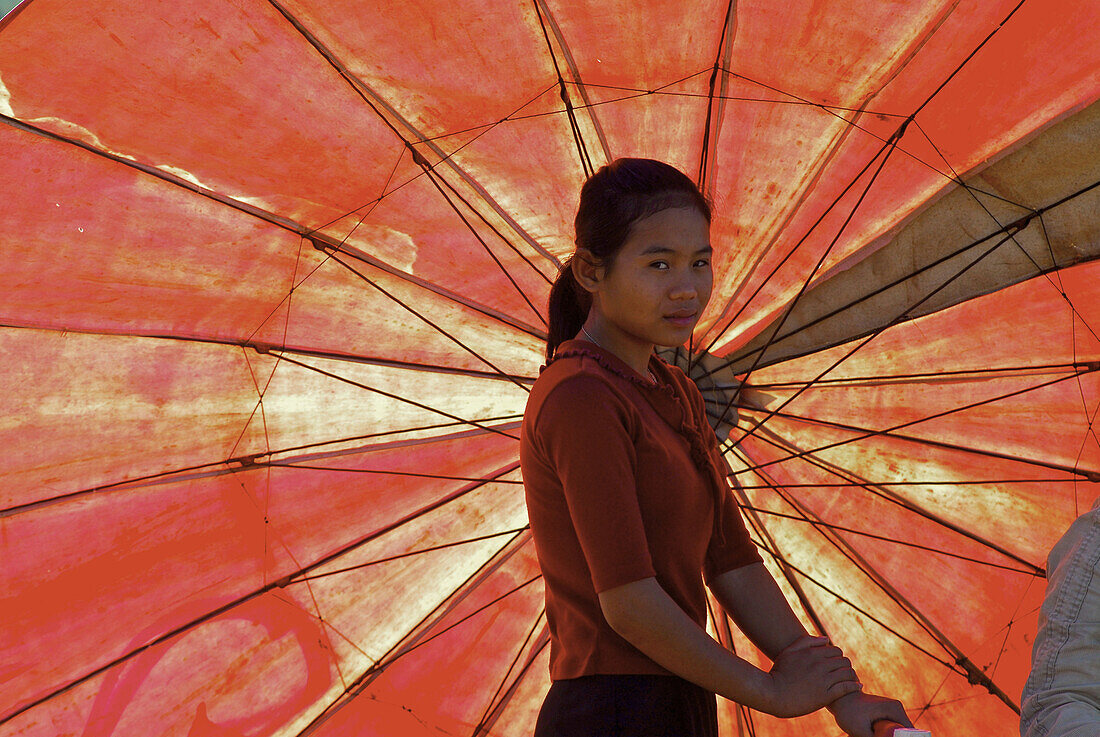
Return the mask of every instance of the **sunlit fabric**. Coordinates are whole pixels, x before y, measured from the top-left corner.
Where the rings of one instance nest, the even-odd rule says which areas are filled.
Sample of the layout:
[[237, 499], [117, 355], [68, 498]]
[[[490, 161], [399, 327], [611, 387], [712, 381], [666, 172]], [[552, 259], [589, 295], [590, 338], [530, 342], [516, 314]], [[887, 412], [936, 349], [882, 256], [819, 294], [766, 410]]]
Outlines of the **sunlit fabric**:
[[[0, 735], [529, 735], [548, 682], [547, 626], [518, 467], [518, 425], [542, 360], [548, 287], [571, 246], [576, 193], [587, 174], [617, 156], [660, 157], [695, 177], [715, 204], [716, 291], [689, 350], [665, 353], [705, 389], [753, 539], [808, 628], [826, 633], [851, 655], [868, 689], [902, 699], [919, 726], [939, 735], [1014, 734], [1049, 547], [1100, 490], [1100, 5], [1089, 0], [606, 2], [360, 2], [324, 0], [81, 2], [26, 0], [0, 22], [0, 460]], [[837, 730], [824, 713], [784, 722], [723, 702], [719, 714], [727, 734], [783, 736]], [[711, 631], [742, 655], [768, 667], [713, 604]]]

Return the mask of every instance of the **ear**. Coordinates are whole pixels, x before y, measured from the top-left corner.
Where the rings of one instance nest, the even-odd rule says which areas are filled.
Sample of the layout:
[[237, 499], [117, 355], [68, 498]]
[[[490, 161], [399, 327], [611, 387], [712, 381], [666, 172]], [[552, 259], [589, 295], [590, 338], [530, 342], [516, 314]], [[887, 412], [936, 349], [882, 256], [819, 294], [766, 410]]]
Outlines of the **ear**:
[[578, 248], [570, 263], [575, 280], [585, 290], [591, 293], [597, 291], [604, 276], [605, 270], [591, 252], [586, 249]]

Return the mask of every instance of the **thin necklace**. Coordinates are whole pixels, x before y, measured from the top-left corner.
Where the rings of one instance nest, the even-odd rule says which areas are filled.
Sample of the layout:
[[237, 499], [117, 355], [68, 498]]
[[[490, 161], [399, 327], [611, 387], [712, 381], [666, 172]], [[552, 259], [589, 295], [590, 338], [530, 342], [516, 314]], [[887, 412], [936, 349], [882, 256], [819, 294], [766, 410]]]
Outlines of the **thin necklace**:
[[[587, 339], [587, 340], [600, 347], [609, 350], [598, 341], [582, 326], [581, 331]], [[657, 380], [651, 369], [646, 369], [646, 374], [650, 382], [657, 385]]]

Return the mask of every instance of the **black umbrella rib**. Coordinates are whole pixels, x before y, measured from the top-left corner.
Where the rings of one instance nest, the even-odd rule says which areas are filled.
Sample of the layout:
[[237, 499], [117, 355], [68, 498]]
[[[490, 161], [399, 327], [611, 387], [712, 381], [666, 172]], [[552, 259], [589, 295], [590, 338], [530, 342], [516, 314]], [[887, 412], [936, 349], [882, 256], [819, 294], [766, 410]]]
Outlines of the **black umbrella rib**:
[[[853, 218], [885, 166], [897, 142], [904, 134], [907, 123], [903, 123], [898, 129], [884, 148], [875, 157], [881, 156], [881, 161], [867, 183], [859, 197], [832, 240], [804, 281], [798, 292], [790, 302], [765, 344], [764, 349], [756, 358], [753, 364], [745, 374], [746, 380], [757, 367], [766, 351], [774, 342], [778, 333], [812, 282], [814, 277], [825, 261]], [[725, 420], [738, 393], [732, 393], [722, 413], [722, 420]]]
[[[508, 225], [538, 253], [554, 261], [551, 255], [541, 249], [537, 242], [508, 215], [476, 180], [454, 163], [451, 155], [445, 154], [430, 138], [419, 131], [360, 78], [351, 73], [350, 69], [299, 19], [277, 0], [267, 0], [272, 6], [317, 52], [350, 86], [396, 137], [422, 162], [422, 155], [415, 150], [414, 144], [403, 135], [377, 105], [384, 106], [387, 113], [416, 135], [418, 141], [425, 144], [460, 176]], [[502, 236], [502, 240], [515, 250], [515, 246]], [[487, 128], [491, 129], [502, 121], [498, 121]], [[532, 268], [541, 275], [540, 271], [531, 264]], [[421, 165], [429, 168], [426, 161]]]
[[[345, 79], [354, 91], [392, 132], [411, 152], [416, 163], [427, 173], [433, 168], [414, 146], [412, 141], [405, 137], [375, 103], [384, 104], [388, 113], [401, 121], [406, 128], [415, 132], [418, 139], [425, 143], [467, 183], [474, 189], [483, 200], [538, 252], [549, 257], [499, 205], [472, 177], [459, 169], [452, 159], [420, 133], [391, 106], [387, 104], [364, 82], [351, 72], [323, 42], [298, 18], [294, 15], [277, 0], [267, 0], [341, 77]], [[547, 277], [526, 258], [515, 245], [486, 220], [482, 219], [498, 237], [540, 276], [548, 281]], [[481, 244], [488, 251], [489, 247], [448, 198], [449, 203]], [[470, 210], [481, 216], [470, 203], [458, 195]]]
[[992, 694], [997, 696], [1018, 713], [1020, 708], [994, 683], [990, 677], [979, 669], [956, 647], [941, 633], [931, 630], [930, 626], [915, 608], [900, 599], [898, 594], [888, 589], [868, 570], [844, 551], [835, 540], [828, 535], [824, 536], [859, 570], [869, 577], [879, 590], [901, 607], [917, 624], [955, 659], [954, 665], [930, 652], [843, 596], [792, 564], [775, 549], [768, 549], [768, 553], [778, 562], [785, 571], [789, 568], [845, 604], [893, 634], [900, 639], [943, 665], [968, 678], [972, 683], [982, 685]]
[[[900, 137], [899, 133], [903, 134], [906, 127], [910, 122], [914, 121], [915, 117], [951, 80], [959, 73], [969, 60], [975, 56], [978, 52], [1017, 11], [1023, 4], [1024, 0], [1020, 0], [1020, 2], [1001, 22], [967, 57], [915, 111], [905, 118], [905, 121], [899, 129], [887, 142], [888, 147], [892, 141], [895, 146]], [[738, 312], [714, 338], [705, 350], [709, 351], [717, 341], [732, 325], [751, 301], [752, 297], [750, 300], [746, 301]], [[821, 219], [819, 219], [810, 229], [810, 231], [793, 247], [792, 252], [797, 249], [809, 234], [814, 230]], [[828, 214], [847, 190], [847, 187], [844, 192], [830, 206], [825, 212]], [[794, 304], [805, 289], [806, 284], [792, 302], [792, 309]], [[762, 280], [753, 297], [762, 289], [763, 285], [767, 280]], [[782, 262], [776, 268], [769, 277], [770, 278], [786, 260], [785, 257]], [[785, 320], [790, 311], [790, 307], [782, 319]], [[862, 170], [856, 178], [857, 180], [863, 174]], [[769, 346], [772, 340], [768, 340]], [[955, 181], [959, 181], [956, 176]], [[808, 286], [809, 278], [806, 283]], [[831, 251], [832, 245], [829, 246]], [[856, 183], [853, 180], [852, 184]], [[814, 273], [817, 273], [815, 268]], [[852, 123], [844, 119], [847, 122]]]
[[[815, 514], [812, 520], [808, 511], [785, 491], [773, 478], [761, 473], [762, 477], [773, 484], [772, 490], [793, 509], [799, 513], [801, 520], [808, 523], [853, 566], [867, 577], [875, 587], [899, 606], [913, 621], [919, 627], [934, 640], [941, 644], [948, 653], [953, 652], [950, 643], [944, 642], [945, 638], [937, 632], [925, 618], [921, 616], [903, 600], [901, 594], [883, 580], [867, 565], [861, 559], [857, 560], [857, 556], [853, 550], [841, 545], [839, 539], [826, 533], [827, 526], [818, 526], [815, 522], [823, 522]], [[740, 460], [748, 465], [752, 462], [744, 451], [740, 450], [737, 454]], [[743, 492], [739, 494], [743, 500], [748, 501]]]
[[[485, 431], [494, 433], [519, 441], [518, 437], [502, 431], [496, 428], [482, 424], [475, 420], [466, 419], [402, 396], [350, 379], [312, 365], [283, 356], [283, 360], [295, 365], [331, 378], [416, 407], [442, 416], [455, 421], [467, 424]], [[529, 391], [525, 386], [524, 391]]]
[[[944, 371], [890, 374], [864, 374], [839, 378], [823, 379], [815, 382], [815, 386], [855, 386], [889, 384], [936, 383], [938, 379], [950, 381], [973, 377], [1035, 375], [1053, 373], [1062, 373], [1079, 370], [1086, 362], [1074, 362], [1072, 363], [1043, 364], [948, 370]], [[786, 381], [780, 382], [757, 383], [745, 385], [745, 389], [765, 392], [769, 390], [790, 389], [806, 386], [806, 381]], [[734, 405], [740, 408], [751, 409], [748, 405]], [[724, 389], [733, 388], [727, 385], [718, 387]]]
[[[819, 527], [815, 525], [815, 529], [880, 591], [898, 605], [912, 620], [918, 626], [943, 647], [955, 660], [957, 665], [963, 666], [966, 659], [962, 651], [926, 616], [898, 590], [889, 584], [886, 578], [879, 573], [839, 536], [825, 533], [826, 527]], [[815, 514], [811, 520], [811, 514], [793, 498], [777, 486], [774, 491], [802, 516], [805, 522], [812, 523], [822, 521]], [[989, 676], [981, 672], [981, 676], [976, 682], [981, 683], [992, 693], [1006, 699], [1006, 695], [998, 689]], [[1010, 706], [1014, 706], [1010, 700], [1006, 701]]]
[[[909, 541], [877, 534], [815, 519], [754, 506], [742, 504], [741, 508], [752, 512], [808, 524], [814, 527], [880, 541], [899, 546], [920, 550], [986, 567], [999, 569], [1028, 576], [1041, 578], [1045, 573], [1041, 570], [1025, 570], [1012, 566], [988, 561]], [[800, 485], [782, 484], [754, 487], [742, 486], [743, 489], [755, 488], [772, 490], [796, 488]], [[813, 486], [828, 486], [826, 483]], [[780, 494], [785, 500], [787, 495]]]
[[[761, 280], [752, 294], [702, 351], [709, 352], [725, 332], [729, 330], [738, 319], [744, 310], [763, 289], [766, 284], [787, 262], [848, 193], [854, 188], [880, 157], [884, 158], [860, 198], [860, 203], [869, 191], [870, 186], [881, 171], [891, 150], [900, 137], [896, 131], [894, 136], [886, 142], [834, 199], [794, 245], [774, 267], [765, 279]], [[839, 238], [847, 224], [855, 214], [855, 207], [826, 252], [826, 256]], [[799, 293], [804, 292], [812, 275]], [[710, 375], [713, 370], [707, 372], [704, 376]], [[789, 313], [793, 308], [793, 304], [788, 309]], [[824, 256], [819, 264], [824, 261]]]
[[[873, 496], [900, 507], [913, 514], [923, 518], [954, 533], [967, 538], [1007, 558], [1035, 571], [1040, 575], [1045, 575], [1044, 570], [999, 545], [907, 501], [878, 488], [868, 480], [859, 478], [852, 472], [830, 464], [812, 456], [807, 456], [806, 461], [815, 467], [831, 475], [847, 481], [845, 485], [862, 489]], [[786, 451], [790, 449], [776, 441], [761, 436], [761, 439], [776, 448]], [[774, 489], [778, 486], [787, 486], [773, 483], [768, 487]], [[766, 480], [770, 479], [764, 473], [758, 472]], [[738, 471], [731, 474], [735, 476], [746, 471]]]
[[[508, 692], [491, 715], [486, 726], [486, 730], [481, 734], [489, 735], [489, 731], [503, 713], [504, 708], [511, 699], [521, 683], [530, 673], [538, 657], [551, 644], [548, 630], [544, 628], [532, 649], [527, 661], [513, 683]], [[473, 737], [477, 737], [477, 732]]]
[[530, 670], [536, 656], [548, 645], [545, 625], [542, 630], [542, 642], [535, 645], [525, 664], [520, 668], [509, 687], [508, 680], [532, 642], [536, 640], [536, 633], [545, 616], [545, 607], [537, 614], [524, 640], [520, 645], [481, 717], [475, 726], [472, 736], [489, 735], [491, 728], [499, 718], [522, 680]]
[[531, 390], [518, 380], [511, 379], [512, 375], [504, 371], [482, 356], [442, 327], [387, 290], [379, 284], [334, 253], [330, 253], [332, 259], [408, 312], [416, 317], [477, 359], [491, 368], [498, 374], [526, 392]]
[[[766, 278], [760, 281], [753, 293], [742, 305], [735, 314], [715, 336], [703, 351], [710, 351], [725, 332], [735, 323], [742, 313], [766, 284], [801, 246], [810, 235], [815, 231], [817, 227], [839, 203], [847, 193], [862, 177], [873, 164], [876, 159], [886, 151], [888, 156], [890, 152], [896, 148], [903, 151], [897, 145], [908, 123], [911, 118], [905, 118], [897, 131], [888, 139], [884, 139], [874, 136], [884, 144], [882, 149], [872, 157], [864, 167], [829, 205], [822, 214], [810, 227], [807, 231], [783, 258], [772, 270]], [[834, 116], [846, 124], [849, 130], [854, 127], [860, 130], [865, 130], [855, 122], [859, 116], [867, 112], [865, 104], [855, 109], [830, 106], [812, 102], [792, 93], [787, 92], [737, 73], [725, 68], [723, 71], [728, 75], [743, 79], [753, 84], [792, 98], [788, 101], [776, 100], [762, 100], [766, 102], [777, 104], [796, 104], [816, 107]], [[828, 164], [828, 160], [832, 159], [839, 150], [840, 141], [830, 151], [828, 159], [819, 166], [814, 181], [821, 176]], [[850, 120], [834, 111], [839, 109], [856, 113]], [[835, 245], [835, 241], [829, 247], [829, 251]], [[854, 209], [849, 218], [849, 221], [854, 213]], [[841, 230], [847, 225], [847, 220]], [[757, 266], [761, 262], [757, 261]], [[858, 202], [855, 207], [858, 208]]]
[[543, 9], [540, 5], [539, 0], [532, 0], [535, 12], [538, 19], [552, 64], [556, 75], [560, 98], [565, 108], [571, 130], [585, 177], [587, 178], [594, 174], [595, 170], [584, 139], [568, 90], [566, 83], [562, 75], [543, 17]]
[[[1043, 239], [1047, 246], [1051, 259], [1051, 269], [1045, 269], [1036, 261], [1032, 254], [1013, 238], [1013, 242], [1021, 252], [1035, 267], [1037, 276], [1044, 276], [1051, 285], [1065, 299], [1074, 315], [1079, 317], [1095, 338], [1100, 338], [1068, 298], [1061, 286], [1055, 283], [1050, 274], [1058, 270], [1058, 264], [1048, 237], [1043, 216], [1046, 212], [1090, 191], [1100, 185], [1100, 180], [1069, 194], [1051, 205], [1035, 210], [1021, 205], [1017, 206], [1029, 211], [1038, 218]], [[976, 194], [976, 190], [962, 182], [956, 175], [957, 179], [971, 197], [999, 227], [1004, 227], [997, 218]], [[918, 123], [917, 127], [924, 137], [955, 175], [954, 169], [940, 150]], [[1090, 260], [1088, 257], [1071, 263]]]
[[536, 377], [509, 374], [499, 371], [483, 371], [439, 364], [418, 363], [376, 356], [354, 354], [292, 346], [288, 346], [253, 340], [237, 340], [207, 336], [203, 337], [154, 332], [143, 332], [132, 330], [113, 330], [98, 328], [61, 327], [0, 321], [0, 329], [38, 330], [68, 334], [74, 333], [109, 337], [132, 338], [142, 338], [250, 348], [261, 354], [271, 354], [275, 352], [391, 368], [461, 376], [473, 379], [503, 381], [533, 384]]
[[[354, 474], [368, 474], [390, 476], [420, 478], [436, 480], [471, 481], [479, 481], [478, 477], [461, 476], [381, 469], [347, 468], [332, 466], [305, 464], [292, 461], [273, 461], [255, 464], [261, 467], [269, 467]], [[496, 483], [522, 485], [522, 481], [516, 480], [514, 481], [500, 481]]]
[[[877, 624], [898, 638], [946, 667], [951, 667], [950, 663], [918, 644], [857, 605], [849, 599], [841, 595], [817, 580], [790, 562], [774, 544], [760, 546], [773, 559], [783, 572], [787, 581], [794, 589], [802, 605], [820, 633], [827, 635], [827, 630], [816, 614], [808, 598], [792, 574], [795, 573]], [[754, 526], [760, 534], [763, 526], [759, 520], [754, 520]], [[930, 634], [942, 647], [943, 643]]]
[[[813, 385], [887, 329], [903, 321], [910, 311], [914, 310], [959, 278], [990, 255], [1003, 244], [1014, 237], [1015, 233], [1024, 228], [1032, 221], [1033, 215], [1027, 215], [1006, 228], [1007, 235], [935, 289], [931, 291], [888, 323], [877, 329], [847, 352], [776, 408], [739, 439], [739, 443], [754, 435], [757, 429], [763, 425], [774, 412], [780, 410], [799, 396], [805, 390]], [[730, 405], [736, 399], [735, 395], [730, 398]]]
[[[775, 337], [769, 344], [737, 355], [708, 372], [712, 373], [729, 367], [735, 362], [754, 355], [758, 356], [757, 363], [761, 363], [763, 355], [772, 342], [779, 342], [811, 328], [839, 314], [902, 284], [908, 280], [945, 263], [975, 248], [1000, 235], [1018, 232], [1017, 221], [1006, 225], [998, 224], [998, 229], [957, 249], [886, 284], [795, 328]], [[1028, 217], [1040, 216], [1100, 186], [1100, 182], [1095, 182], [1050, 204], [1029, 212]], [[1036, 264], [1037, 275], [1043, 275], [1062, 267], [1055, 265], [1050, 269], [1043, 269]], [[788, 360], [799, 356], [788, 356], [783, 359]], [[860, 336], [848, 336], [849, 340]], [[910, 306], [906, 313], [915, 308]]]
[[[736, 17], [735, 0], [729, 0], [724, 17], [720, 39], [708, 85], [707, 104], [697, 181], [700, 191], [707, 194], [712, 187], [712, 171], [716, 168], [717, 140], [720, 134], [719, 125], [724, 109], [724, 95], [717, 94], [720, 72], [723, 67], [723, 59], [727, 62], [735, 35]], [[726, 89], [726, 77], [722, 75], [722, 89]], [[715, 111], [715, 101], [720, 101], [719, 110]], [[715, 153], [712, 158], [712, 145]], [[715, 129], [712, 134], [712, 124]]]
[[[791, 587], [804, 610], [820, 634], [827, 635], [828, 633], [823, 621], [816, 611], [802, 587], [795, 579], [787, 565], [787, 561], [780, 555], [777, 543], [767, 532], [768, 528], [757, 516], [749, 515], [749, 521], [760, 540], [760, 543], [753, 543], [767, 551], [776, 561], [784, 578]], [[736, 489], [737, 496], [740, 497], [738, 505], [741, 509], [748, 508], [744, 505], [748, 500], [740, 489]]]
[[[817, 489], [830, 488], [844, 489], [849, 488], [864, 488], [868, 485], [878, 487], [916, 486], [925, 487], [945, 486], [949, 487], [962, 486], [989, 486], [1034, 483], [1050, 484], [1059, 483], [1078, 483], [1081, 479], [1071, 478], [1036, 478], [1027, 478], [978, 479], [947, 481], [939, 479], [919, 480], [856, 481], [807, 483], [782, 483], [783, 488]], [[760, 490], [773, 488], [772, 484], [745, 484], [738, 482], [739, 487], [746, 490]]]
[[475, 490], [486, 483], [491, 483], [498, 477], [514, 472], [519, 466], [518, 461], [487, 476], [480, 482], [468, 485], [445, 497], [367, 535], [320, 559], [274, 581], [269, 582], [254, 591], [237, 598], [141, 645], [27, 704], [18, 707], [6, 714], [0, 714], [0, 725], [116, 667], [124, 664], [141, 654], [260, 596], [293, 583], [299, 578], [347, 554], [409, 522], [441, 507]]
[[767, 553], [800, 576], [837, 600], [882, 628], [902, 641], [941, 665], [961, 675], [967, 675], [964, 671], [959, 669], [956, 665], [932, 652], [890, 626], [886, 623], [814, 577], [788, 561], [776, 551], [769, 551]]
[[[563, 57], [564, 63], [568, 66], [572, 81], [567, 83], [576, 87], [582, 101], [582, 105], [574, 105], [573, 110], [584, 110], [588, 112], [590, 122], [596, 134], [605, 160], [609, 161], [613, 159], [604, 129], [599, 119], [593, 112], [595, 106], [591, 102], [587, 89], [589, 85], [582, 81], [579, 68], [568, 44], [551, 10], [545, 0], [536, 0], [536, 10], [543, 25], [544, 37], [549, 29], [552, 34]], [[551, 47], [550, 51], [552, 59], [555, 63], [559, 83], [563, 80]], [[548, 29], [545, 24], [550, 24]]]
[[77, 139], [69, 138], [1, 114], [0, 121], [26, 132], [83, 149], [92, 154], [138, 171], [253, 217], [268, 224], [282, 229], [353, 257], [415, 286], [432, 292], [463, 307], [476, 311], [509, 327], [541, 339], [545, 338], [544, 333], [488, 307], [377, 260], [346, 247], [330, 236], [319, 233], [301, 224], [205, 188], [152, 166], [131, 160], [93, 146]]
[[481, 585], [522, 546], [521, 533], [508, 541], [488, 560], [449, 596], [439, 603], [434, 610], [425, 616], [408, 631], [406, 637], [357, 677], [355, 681], [344, 689], [343, 694], [330, 704], [299, 733], [299, 737], [310, 734], [363, 691], [393, 663], [428, 642], [460, 625], [496, 604], [540, 579], [542, 575], [536, 575], [524, 583], [518, 585], [438, 632], [434, 633], [425, 639], [421, 639], [432, 626], [440, 622], [457, 605]]
[[[544, 326], [548, 325], [546, 317], [541, 313], [502, 262], [451, 198], [452, 195], [465, 205], [468, 209], [476, 215], [499, 237], [507, 242], [499, 231], [483, 217], [482, 218], [475, 207], [464, 197], [421, 156], [410, 145], [410, 150], [432, 184], [464, 224], [521, 298]], [[552, 282], [543, 272], [527, 261], [532, 268], [548, 285]], [[525, 257], [517, 248], [512, 249], [526, 261]], [[444, 184], [451, 194], [446, 192], [440, 182]]]
[[[402, 151], [408, 150], [421, 170], [420, 174], [409, 179], [365, 206], [374, 206], [384, 198], [392, 195], [422, 176], [428, 176], [435, 187], [439, 190], [439, 183], [435, 181], [435, 176], [488, 228], [515, 253], [540, 277], [549, 284], [551, 279], [537, 267], [524, 252], [517, 248], [478, 209], [473, 207], [468, 200], [458, 193], [454, 186], [431, 167], [410, 142], [403, 139], [405, 146]], [[429, 145], [440, 157], [441, 162], [446, 162], [457, 170], [452, 160], [454, 156], [492, 130], [506, 121], [522, 119], [517, 113], [547, 93], [544, 89], [534, 97], [506, 116], [502, 120], [462, 131], [457, 131], [435, 137], [429, 137], [417, 132], [421, 142]], [[474, 130], [481, 130], [479, 134], [446, 155], [433, 144], [435, 140]], [[461, 213], [446, 194], [440, 191], [474, 236], [515, 286], [514, 280], [485, 242]], [[488, 193], [463, 172], [459, 171], [459, 175], [500, 215], [518, 232], [519, 226], [510, 219], [504, 216], [503, 210], [490, 199]], [[557, 259], [543, 249], [534, 240], [521, 233], [534, 251], [557, 266]], [[542, 315], [528, 302], [538, 318], [545, 324]], [[328, 224], [314, 230], [311, 234], [317, 232], [340, 219], [340, 217]], [[387, 108], [392, 115], [397, 115], [396, 111]], [[521, 292], [521, 297], [527, 300], [525, 293]], [[407, 121], [403, 121], [407, 127], [412, 127]], [[361, 207], [351, 212], [357, 212]]]
[[[502, 531], [413, 550], [403, 553], [321, 573], [304, 576], [291, 581], [288, 585], [292, 585], [344, 574], [378, 565], [425, 554], [508, 536], [513, 539], [521, 533], [529, 529], [529, 525], [524, 527], [506, 530]], [[496, 480], [491, 483], [506, 483]]]
[[1079, 371], [1025, 388], [940, 412], [879, 430], [872, 430], [842, 423], [784, 413], [779, 409], [769, 412], [769, 417], [774, 416], [860, 433], [855, 437], [807, 450], [745, 470], [755, 471], [761, 468], [807, 456], [855, 442], [878, 436], [893, 438], [911, 442], [1008, 460], [1046, 469], [1075, 474], [1091, 481], [1100, 481], [1100, 471], [1074, 469], [1043, 461], [969, 447], [919, 437], [897, 434], [897, 430], [997, 402], [1051, 386], [1100, 369], [1100, 362], [1083, 366]]
[[1026, 0], [1021, 0], [1008, 14], [968, 55], [958, 66], [929, 96], [912, 114], [910, 118], [914, 117], [926, 107], [951, 81], [969, 62], [1015, 14], [1023, 5]]
[[[384, 657], [379, 660], [356, 679], [345, 691], [341, 699], [333, 702], [300, 733], [300, 737], [312, 734], [320, 725], [357, 696], [389, 667], [402, 658], [442, 635], [472, 619], [483, 612], [511, 596], [521, 591], [542, 578], [539, 574], [500, 595], [443, 629], [422, 640], [418, 641], [388, 658]], [[423, 625], [432, 615], [428, 616], [417, 627]]]
[[[394, 429], [381, 432], [323, 441], [305, 445], [273, 450], [260, 454], [230, 458], [214, 462], [179, 468], [74, 491], [0, 510], [0, 519], [54, 504], [66, 502], [85, 496], [111, 491], [129, 491], [178, 481], [239, 473], [278, 463], [261, 461], [261, 457], [319, 448], [328, 445], [367, 440], [388, 436], [466, 425], [470, 423], [464, 420], [453, 422]], [[477, 421], [483, 423], [520, 420], [523, 415], [511, 415], [495, 418], [482, 418]]]
[[[860, 124], [858, 118], [865, 115], [874, 115], [886, 118], [905, 118], [903, 114], [882, 112], [864, 107], [857, 108], [814, 102], [724, 67], [724, 73], [786, 96], [792, 99], [754, 98], [725, 96], [721, 98], [728, 101], [759, 102], [777, 105], [797, 105], [815, 107], [836, 117], [846, 124], [885, 144], [889, 139], [885, 138]], [[898, 152], [948, 180], [967, 187], [974, 192], [1014, 205], [1026, 210], [1027, 208], [1000, 195], [962, 182], [955, 173], [949, 174], [921, 158], [899, 144], [897, 148]], [[699, 96], [698, 93], [666, 93], [671, 95], [676, 94], [686, 96]], [[839, 112], [856, 113], [851, 119], [845, 118]]]

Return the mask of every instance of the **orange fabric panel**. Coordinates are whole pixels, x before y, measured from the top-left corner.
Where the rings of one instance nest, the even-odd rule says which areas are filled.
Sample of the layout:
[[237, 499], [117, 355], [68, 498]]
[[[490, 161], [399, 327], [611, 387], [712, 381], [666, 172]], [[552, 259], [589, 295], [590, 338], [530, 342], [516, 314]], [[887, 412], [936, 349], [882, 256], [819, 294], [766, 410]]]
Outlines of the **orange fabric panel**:
[[[1046, 206], [989, 165], [1100, 98], [1100, 43], [1091, 43], [1100, 7], [1086, 0], [892, 3], [823, 0], [708, 2], [363, 3], [335, 0], [80, 3], [30, 0], [0, 23], [0, 172], [7, 183], [0, 214], [0, 683], [0, 735], [280, 735], [529, 733], [548, 680], [542, 595], [516, 464], [518, 421], [542, 359], [548, 282], [572, 247], [572, 219], [585, 169], [620, 155], [656, 156], [702, 179], [715, 202], [716, 292], [695, 346], [728, 357], [783, 314], [824, 255], [814, 286], [862, 259], [966, 178], [1019, 201], [990, 206], [998, 215]], [[800, 617], [826, 630], [853, 658], [868, 687], [901, 698], [934, 734], [1013, 731], [1048, 546], [1098, 492], [1100, 387], [1100, 262], [1090, 261], [1010, 286], [989, 279], [990, 294], [886, 329], [844, 359], [860, 340], [751, 371], [728, 452], [756, 540]], [[721, 705], [730, 734], [793, 735], [834, 726], [826, 715], [782, 722]], [[910, 114], [917, 113], [879, 173], [875, 156]], [[737, 632], [730, 633], [739, 654], [768, 665]], [[1073, 260], [1072, 223], [1058, 241]], [[968, 234], [973, 220], [942, 225]]]

